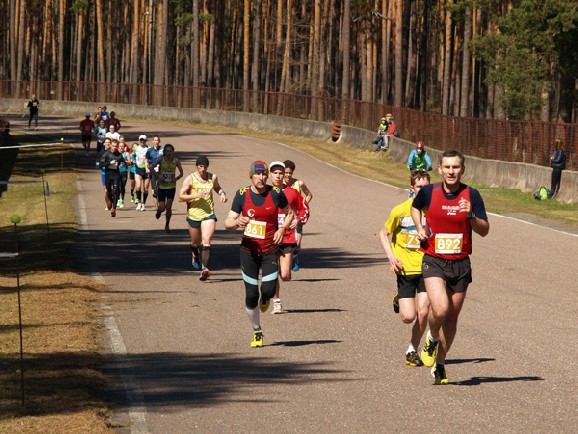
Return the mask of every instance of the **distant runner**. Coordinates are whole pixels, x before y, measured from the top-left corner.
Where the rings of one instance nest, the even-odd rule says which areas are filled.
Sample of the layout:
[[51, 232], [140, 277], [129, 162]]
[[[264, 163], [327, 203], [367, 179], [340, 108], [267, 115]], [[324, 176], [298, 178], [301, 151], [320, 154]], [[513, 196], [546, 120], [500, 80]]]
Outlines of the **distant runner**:
[[[174, 157], [174, 147], [171, 143], [164, 146], [164, 154], [156, 163], [151, 166], [151, 172], [155, 176], [159, 178], [158, 183], [158, 207], [156, 213], [156, 217], [158, 220], [166, 209], [165, 226], [165, 232], [170, 233], [170, 221], [172, 214], [172, 206], [175, 195], [177, 181], [183, 177], [183, 170], [180, 161]], [[179, 175], [175, 175], [177, 167], [179, 171]], [[158, 166], [159, 168], [158, 172], [154, 170]]]
[[91, 115], [87, 113], [84, 118], [80, 123], [79, 129], [81, 133], [82, 144], [85, 150], [87, 157], [89, 154], [93, 131], [95, 127], [94, 121], [90, 119]]

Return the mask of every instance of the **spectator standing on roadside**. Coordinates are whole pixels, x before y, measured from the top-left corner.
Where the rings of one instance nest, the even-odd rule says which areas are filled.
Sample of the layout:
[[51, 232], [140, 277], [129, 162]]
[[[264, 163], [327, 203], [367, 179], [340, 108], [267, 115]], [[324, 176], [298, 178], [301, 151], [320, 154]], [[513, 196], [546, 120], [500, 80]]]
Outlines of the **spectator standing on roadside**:
[[555, 148], [550, 159], [550, 163], [552, 168], [553, 168], [551, 180], [551, 187], [549, 197], [552, 198], [557, 194], [560, 188], [561, 176], [562, 171], [565, 169], [566, 158], [562, 144], [560, 139], [556, 139], [555, 144]]
[[30, 100], [27, 105], [30, 114], [29, 117], [29, 121], [28, 128], [31, 128], [31, 124], [33, 119], [35, 120], [35, 130], [37, 129], [38, 125], [38, 119], [39, 107], [40, 103], [36, 96], [36, 94], [33, 94]]

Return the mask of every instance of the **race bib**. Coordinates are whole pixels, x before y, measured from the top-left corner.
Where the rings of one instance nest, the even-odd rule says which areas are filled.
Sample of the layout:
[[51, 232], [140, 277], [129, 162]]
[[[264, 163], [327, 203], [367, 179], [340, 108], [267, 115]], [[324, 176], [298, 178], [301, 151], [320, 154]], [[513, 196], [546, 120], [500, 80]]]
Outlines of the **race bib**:
[[439, 254], [458, 254], [462, 252], [463, 240], [463, 234], [448, 234], [440, 233], [435, 235], [435, 252]]
[[265, 239], [266, 227], [266, 222], [250, 220], [246, 227], [245, 226], [244, 235], [248, 237], [260, 239]]
[[405, 248], [410, 249], [420, 249], [420, 242], [418, 238], [417, 232], [411, 231], [412, 232], [405, 231], [401, 231], [398, 236], [400, 237], [400, 244], [404, 246]]
[[91, 127], [89, 126], [84, 126], [84, 131], [89, 132], [91, 131]]
[[286, 216], [285, 214], [278, 214], [278, 227], [281, 227], [283, 224], [285, 220]]
[[170, 172], [163, 172], [162, 174], [162, 178], [166, 181], [172, 181], [174, 176], [174, 174]]
[[138, 164], [142, 164], [145, 163], [146, 158], [143, 156], [141, 156], [137, 155], [136, 161]]

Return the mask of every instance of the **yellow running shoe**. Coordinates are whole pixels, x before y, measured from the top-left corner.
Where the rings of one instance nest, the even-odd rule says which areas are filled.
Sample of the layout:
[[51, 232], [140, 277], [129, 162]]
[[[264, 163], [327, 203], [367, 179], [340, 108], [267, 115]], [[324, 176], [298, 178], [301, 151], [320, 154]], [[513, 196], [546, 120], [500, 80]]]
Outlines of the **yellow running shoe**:
[[260, 331], [254, 333], [254, 337], [252, 342], [251, 343], [251, 347], [255, 348], [259, 347], [263, 347], [263, 333]]
[[424, 365], [428, 367], [432, 367], [436, 361], [437, 353], [437, 349], [438, 341], [433, 342], [428, 338], [425, 343], [424, 347], [421, 353], [421, 359]]
[[259, 301], [259, 307], [261, 312], [264, 313], [269, 309], [271, 303], [271, 299], [268, 299], [264, 304], [262, 297]]
[[434, 369], [433, 367], [433, 375], [435, 379], [435, 384], [438, 385], [444, 385], [449, 383], [449, 381], [446, 374], [445, 367], [444, 365], [439, 364], [438, 363]]

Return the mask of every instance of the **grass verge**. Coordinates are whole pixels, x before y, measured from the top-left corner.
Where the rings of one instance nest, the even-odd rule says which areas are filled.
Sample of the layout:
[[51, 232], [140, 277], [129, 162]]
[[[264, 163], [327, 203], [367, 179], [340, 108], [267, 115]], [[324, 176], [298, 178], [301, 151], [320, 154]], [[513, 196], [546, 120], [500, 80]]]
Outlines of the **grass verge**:
[[[74, 170], [74, 154], [66, 147], [57, 146], [49, 148], [21, 148], [12, 173], [11, 181], [40, 181], [42, 168], [51, 193], [47, 198], [45, 209], [42, 183], [10, 185], [0, 199], [0, 252], [11, 252], [15, 251], [15, 234], [8, 218], [16, 213], [23, 219], [17, 228], [18, 234], [24, 358], [24, 406], [21, 402], [20, 364], [16, 264], [15, 260], [1, 260], [0, 268], [0, 385], [0, 432], [109, 432], [104, 416], [107, 410], [100, 396], [105, 383], [99, 368], [104, 360], [100, 352], [102, 335], [94, 302], [105, 288], [89, 277], [76, 274], [71, 264], [69, 250], [75, 243], [77, 235], [77, 224], [71, 200], [76, 193], [76, 174]], [[38, 139], [16, 136], [16, 140], [23, 144]]]

